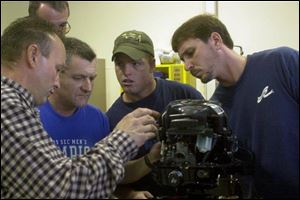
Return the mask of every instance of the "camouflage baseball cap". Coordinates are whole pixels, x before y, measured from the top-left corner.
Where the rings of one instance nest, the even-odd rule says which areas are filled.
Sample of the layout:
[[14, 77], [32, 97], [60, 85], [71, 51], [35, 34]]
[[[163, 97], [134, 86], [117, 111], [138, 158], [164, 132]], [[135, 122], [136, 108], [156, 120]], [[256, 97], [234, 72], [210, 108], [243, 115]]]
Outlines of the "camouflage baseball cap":
[[113, 52], [112, 61], [113, 61], [117, 53], [123, 53], [127, 55], [133, 59], [134, 60], [138, 60], [143, 58], [150, 54], [154, 57], [154, 50], [152, 41], [148, 35], [143, 32], [134, 30], [130, 30], [132, 31], [128, 31], [124, 32], [115, 39]]

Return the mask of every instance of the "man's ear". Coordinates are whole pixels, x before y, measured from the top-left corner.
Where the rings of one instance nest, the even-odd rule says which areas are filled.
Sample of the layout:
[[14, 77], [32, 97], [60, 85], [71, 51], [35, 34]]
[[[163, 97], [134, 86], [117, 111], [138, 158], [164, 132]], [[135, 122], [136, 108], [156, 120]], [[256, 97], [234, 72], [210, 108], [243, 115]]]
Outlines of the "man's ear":
[[212, 32], [210, 38], [210, 42], [212, 42], [212, 45], [218, 50], [220, 49], [223, 43], [223, 42], [222, 38], [220, 34], [216, 32]]
[[155, 58], [150, 58], [149, 60], [150, 68], [151, 72], [154, 72], [156, 67], [155, 60]]
[[41, 55], [40, 49], [38, 45], [36, 44], [32, 44], [28, 46], [26, 50], [26, 58], [30, 68], [35, 68], [39, 63], [39, 59]]

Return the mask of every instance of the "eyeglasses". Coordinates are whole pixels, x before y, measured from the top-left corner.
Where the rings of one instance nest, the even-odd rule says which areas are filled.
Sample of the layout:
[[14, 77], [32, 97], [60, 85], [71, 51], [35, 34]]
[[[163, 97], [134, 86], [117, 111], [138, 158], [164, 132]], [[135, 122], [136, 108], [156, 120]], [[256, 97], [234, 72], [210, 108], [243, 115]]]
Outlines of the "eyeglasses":
[[60, 31], [65, 34], [67, 34], [71, 29], [71, 25], [67, 22], [63, 23], [58, 26], [59, 31]]
[[236, 45], [234, 45], [234, 48], [238, 48], [241, 56], [242, 54], [243, 56], [244, 52], [242, 46]]

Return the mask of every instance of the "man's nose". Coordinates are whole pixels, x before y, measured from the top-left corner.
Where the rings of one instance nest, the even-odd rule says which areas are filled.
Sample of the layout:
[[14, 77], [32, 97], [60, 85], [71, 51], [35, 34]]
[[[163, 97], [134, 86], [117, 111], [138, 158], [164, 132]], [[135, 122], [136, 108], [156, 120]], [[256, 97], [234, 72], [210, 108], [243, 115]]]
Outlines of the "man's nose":
[[123, 70], [122, 70], [125, 75], [127, 75], [131, 73], [133, 67], [131, 63], [128, 63], [124, 65]]
[[56, 78], [54, 84], [54, 88], [57, 89], [55, 88], [60, 88], [60, 82], [59, 73], [57, 73]]
[[85, 78], [87, 79], [84, 79], [82, 87], [85, 91], [91, 92], [92, 90], [92, 82], [89, 78]]
[[194, 66], [191, 61], [187, 60], [184, 61], [185, 65], [185, 69], [186, 71], [190, 71]]

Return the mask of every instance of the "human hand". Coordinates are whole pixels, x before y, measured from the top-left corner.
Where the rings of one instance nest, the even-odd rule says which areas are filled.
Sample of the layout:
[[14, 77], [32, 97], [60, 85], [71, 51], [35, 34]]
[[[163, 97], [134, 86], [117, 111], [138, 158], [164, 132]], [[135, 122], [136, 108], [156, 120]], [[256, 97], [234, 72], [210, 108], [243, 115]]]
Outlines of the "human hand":
[[151, 199], [155, 197], [149, 192], [147, 191], [136, 191], [132, 189], [132, 188], [125, 185], [118, 185], [118, 186], [115, 192], [114, 191], [114, 196], [119, 199]]
[[122, 130], [123, 131], [129, 134], [131, 137], [139, 147], [143, 145], [144, 144], [146, 140], [150, 139], [156, 136], [158, 129], [156, 121], [160, 114], [157, 112], [153, 110], [145, 108], [139, 108], [123, 117], [121, 121], [116, 125], [116, 129]]
[[150, 192], [146, 191], [131, 191], [129, 196], [127, 197], [130, 199], [149, 199], [154, 198], [154, 197]]

